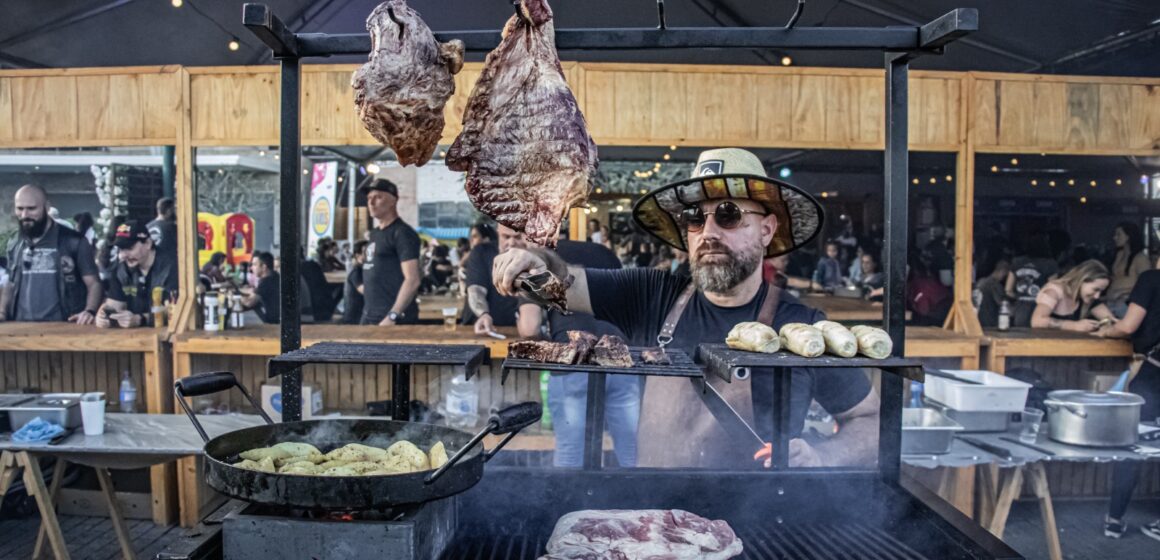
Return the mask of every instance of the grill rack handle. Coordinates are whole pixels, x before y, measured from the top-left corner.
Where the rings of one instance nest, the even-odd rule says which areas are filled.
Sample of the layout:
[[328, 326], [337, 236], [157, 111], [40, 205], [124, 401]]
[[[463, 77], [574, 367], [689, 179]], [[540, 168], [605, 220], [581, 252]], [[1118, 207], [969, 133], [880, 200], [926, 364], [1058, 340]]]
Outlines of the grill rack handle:
[[525, 427], [541, 420], [543, 412], [541, 402], [529, 401], [507, 407], [492, 414], [487, 425], [479, 432], [465, 445], [461, 448], [444, 464], [424, 479], [424, 484], [431, 484], [462, 459], [468, 452], [482, 441], [484, 437], [490, 434], [507, 434], [492, 450], [484, 452], [484, 463], [488, 461]]
[[232, 372], [224, 371], [201, 373], [177, 380], [174, 384], [174, 390], [178, 402], [204, 441], [208, 443], [210, 438], [186, 401], [185, 397], [192, 397], [208, 395], [228, 390], [232, 387], [236, 387], [250, 403], [267, 424], [275, 424], [272, 420], [248, 391], [238, 382], [236, 377]]

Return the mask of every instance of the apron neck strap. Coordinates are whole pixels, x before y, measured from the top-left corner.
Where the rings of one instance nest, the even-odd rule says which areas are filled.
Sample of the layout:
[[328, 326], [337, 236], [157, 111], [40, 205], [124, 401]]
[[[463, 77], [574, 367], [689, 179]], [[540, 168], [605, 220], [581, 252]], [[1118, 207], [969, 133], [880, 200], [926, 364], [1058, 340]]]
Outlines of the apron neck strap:
[[[672, 342], [675, 330], [686, 308], [696, 291], [694, 283], [690, 282], [669, 311], [662, 326], [661, 330], [657, 337], [657, 343], [663, 349]], [[766, 296], [757, 317], [757, 321], [771, 326], [781, 295], [781, 289], [769, 283]]]

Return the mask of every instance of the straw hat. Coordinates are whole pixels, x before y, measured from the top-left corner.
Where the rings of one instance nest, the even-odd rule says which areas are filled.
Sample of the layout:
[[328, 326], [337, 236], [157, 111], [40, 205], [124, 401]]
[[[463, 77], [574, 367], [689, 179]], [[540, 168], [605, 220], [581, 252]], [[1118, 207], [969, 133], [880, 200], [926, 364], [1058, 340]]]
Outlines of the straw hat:
[[643, 229], [673, 247], [686, 251], [686, 233], [679, 223], [678, 218], [684, 208], [706, 200], [731, 198], [752, 200], [761, 204], [768, 212], [777, 216], [777, 230], [765, 253], [766, 258], [787, 253], [807, 243], [820, 232], [824, 216], [819, 203], [811, 196], [799, 188], [779, 180], [768, 177], [760, 160], [751, 152], [736, 148], [722, 148], [702, 152], [690, 178], [666, 185], [650, 192], [634, 205], [633, 214], [636, 221]]

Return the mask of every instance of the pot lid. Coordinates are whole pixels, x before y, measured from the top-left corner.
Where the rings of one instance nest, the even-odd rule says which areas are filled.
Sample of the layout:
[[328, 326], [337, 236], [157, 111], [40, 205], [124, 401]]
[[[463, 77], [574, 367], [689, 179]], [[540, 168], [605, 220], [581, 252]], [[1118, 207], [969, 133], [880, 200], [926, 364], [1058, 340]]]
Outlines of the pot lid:
[[1048, 401], [1055, 401], [1066, 403], [1100, 406], [1123, 405], [1141, 405], [1146, 401], [1140, 396], [1135, 394], [1123, 392], [1091, 392], [1080, 390], [1057, 390], [1048, 393]]

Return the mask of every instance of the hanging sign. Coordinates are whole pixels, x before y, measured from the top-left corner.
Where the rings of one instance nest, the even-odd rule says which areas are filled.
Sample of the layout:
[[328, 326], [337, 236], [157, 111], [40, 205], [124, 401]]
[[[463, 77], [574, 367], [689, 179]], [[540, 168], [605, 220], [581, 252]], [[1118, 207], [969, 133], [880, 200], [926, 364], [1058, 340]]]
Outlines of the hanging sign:
[[308, 250], [312, 252], [315, 248], [319, 239], [326, 237], [334, 237], [335, 201], [337, 186], [337, 162], [314, 163], [312, 177], [309, 216]]

